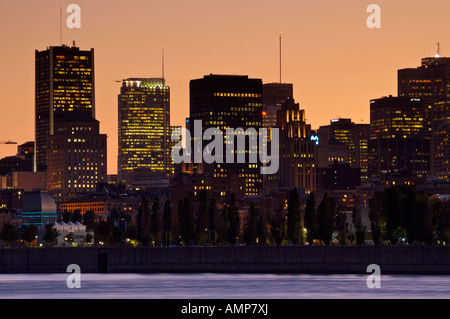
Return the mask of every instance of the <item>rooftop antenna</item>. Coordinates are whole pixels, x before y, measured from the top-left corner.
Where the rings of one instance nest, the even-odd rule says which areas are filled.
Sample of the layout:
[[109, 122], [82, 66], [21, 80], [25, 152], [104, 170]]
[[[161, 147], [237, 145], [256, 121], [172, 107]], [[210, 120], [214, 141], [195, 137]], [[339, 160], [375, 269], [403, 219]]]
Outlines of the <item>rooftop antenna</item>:
[[436, 53], [435, 58], [439, 58], [440, 56], [441, 47], [440, 42], [437, 42], [437, 55]]
[[282, 36], [280, 31], [279, 36], [279, 71], [280, 83], [282, 83], [282, 45], [281, 47], [282, 41]]
[[60, 44], [62, 47], [62, 12], [61, 3], [60, 5], [60, 11], [59, 9], [60, 13]]
[[164, 61], [164, 49], [162, 49], [162, 76], [163, 80], [165, 78]]

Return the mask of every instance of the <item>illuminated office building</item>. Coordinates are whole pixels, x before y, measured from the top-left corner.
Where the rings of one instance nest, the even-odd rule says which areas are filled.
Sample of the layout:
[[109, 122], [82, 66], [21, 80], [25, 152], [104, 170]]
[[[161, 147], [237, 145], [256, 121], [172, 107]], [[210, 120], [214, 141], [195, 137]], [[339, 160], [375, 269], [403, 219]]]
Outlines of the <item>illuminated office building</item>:
[[[212, 127], [220, 129], [224, 137], [224, 155], [227, 141], [225, 137], [227, 128], [235, 129], [240, 128], [244, 129], [253, 128], [258, 132], [262, 125], [262, 80], [249, 78], [248, 76], [228, 75], [211, 75], [190, 81], [190, 117], [188, 121], [190, 125], [196, 120], [202, 120], [203, 131]], [[237, 198], [261, 194], [262, 180], [260, 172], [260, 163], [250, 163], [249, 156], [259, 150], [250, 147], [249, 143], [246, 143], [246, 150], [234, 149], [234, 154], [245, 153], [246, 159], [245, 163], [219, 163], [197, 165], [197, 170], [207, 177], [213, 177], [215, 180], [209, 193], [219, 194], [224, 198], [229, 196], [230, 192], [234, 192]], [[216, 189], [222, 184], [227, 184], [229, 188], [222, 190]], [[203, 149], [210, 141], [203, 141]], [[197, 187], [203, 187], [199, 178], [200, 183]], [[226, 183], [221, 181], [225, 179]]]
[[161, 183], [161, 179], [167, 180], [174, 172], [174, 167], [171, 157], [171, 148], [173, 144], [171, 140], [171, 135], [174, 128], [170, 126], [170, 89], [165, 83], [165, 78], [129, 78], [122, 81], [121, 91], [118, 97], [118, 180], [124, 183], [129, 188], [142, 188], [153, 183]]
[[300, 109], [299, 104], [295, 102], [292, 98], [283, 103], [281, 109], [278, 113], [277, 118], [278, 126], [280, 130], [279, 165], [279, 171], [280, 187], [298, 188], [303, 189], [308, 193], [317, 189], [317, 146], [315, 141], [311, 140], [311, 125], [306, 123], [305, 114], [305, 110]]
[[341, 164], [348, 163], [351, 168], [359, 168], [361, 172], [361, 179], [365, 181], [368, 177], [368, 143], [370, 132], [370, 124], [357, 124], [348, 119], [332, 119], [329, 125], [321, 126], [318, 130], [319, 141], [321, 142], [319, 148], [319, 166], [323, 168], [333, 165], [337, 162]]
[[428, 124], [424, 116], [426, 107], [420, 100], [403, 97], [394, 97], [390, 96], [370, 101], [370, 137], [368, 146], [369, 148], [369, 178], [380, 178], [389, 174], [401, 172], [405, 175], [421, 178], [425, 177], [429, 175], [430, 163], [430, 137], [426, 134], [428, 131]]
[[35, 148], [34, 171], [45, 171], [47, 167], [46, 158], [47, 138], [54, 133], [54, 127], [58, 117], [66, 113], [74, 110], [83, 111], [95, 119], [94, 64], [94, 49], [86, 51], [80, 49], [74, 45], [71, 47], [64, 45], [60, 46], [53, 46], [43, 51], [35, 50]]
[[[271, 150], [271, 144], [272, 128], [278, 127], [278, 119], [277, 121], [278, 112], [282, 109], [282, 105], [289, 100], [293, 100], [293, 84], [289, 83], [278, 83], [269, 83], [263, 84], [263, 101], [262, 124], [263, 128], [267, 128], [269, 133], [267, 148]], [[265, 194], [277, 190], [279, 183], [279, 174], [262, 175], [263, 181], [263, 193]]]
[[434, 57], [423, 58], [421, 66], [416, 68], [410, 68], [398, 70], [398, 95], [415, 99], [419, 99], [425, 104], [424, 117], [429, 129], [423, 133], [431, 137], [431, 153], [430, 174], [438, 177], [444, 180], [449, 180], [450, 176], [450, 58], [446, 57], [440, 57], [439, 54]]
[[78, 111], [68, 112], [55, 123], [54, 134], [48, 138], [47, 165], [47, 191], [55, 200], [58, 203], [80, 194], [95, 192], [99, 183], [105, 183], [107, 179], [107, 135], [99, 133], [99, 122], [86, 113]]

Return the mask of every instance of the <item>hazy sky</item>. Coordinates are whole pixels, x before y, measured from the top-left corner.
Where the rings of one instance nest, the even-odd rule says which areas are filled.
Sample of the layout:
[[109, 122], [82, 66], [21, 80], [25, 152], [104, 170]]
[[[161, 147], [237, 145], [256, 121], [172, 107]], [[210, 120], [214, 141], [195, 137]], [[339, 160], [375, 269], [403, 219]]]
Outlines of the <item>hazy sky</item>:
[[[101, 124], [101, 132], [108, 134], [108, 173], [117, 173], [117, 101], [120, 85], [114, 81], [130, 77], [161, 77], [161, 49], [165, 50], [165, 81], [171, 88], [171, 124], [182, 125], [189, 109], [189, 80], [208, 74], [240, 74], [262, 79], [264, 83], [279, 81], [278, 36], [282, 31], [283, 63], [282, 82], [294, 83], [294, 97], [306, 111], [306, 118], [313, 128], [328, 124], [331, 118], [349, 117], [358, 123], [369, 123], [369, 100], [396, 93], [397, 69], [418, 66], [422, 57], [436, 54], [437, 42], [441, 42], [443, 56], [450, 51], [450, 0], [374, 0], [370, 1], [352, 0], [226, 0], [120, 0], [0, 0], [0, 140], [13, 140], [21, 143], [34, 139], [34, 50], [45, 50], [48, 46], [60, 44], [59, 7], [63, 9], [63, 43], [71, 45], [73, 40], [83, 50], [95, 48], [96, 116]], [[81, 29], [68, 29], [65, 23], [67, 18], [66, 7], [73, 2], [81, 7]], [[369, 29], [365, 23], [369, 14], [365, 11], [371, 2], [381, 6], [381, 29]], [[16, 145], [0, 145], [0, 157], [16, 154]]]

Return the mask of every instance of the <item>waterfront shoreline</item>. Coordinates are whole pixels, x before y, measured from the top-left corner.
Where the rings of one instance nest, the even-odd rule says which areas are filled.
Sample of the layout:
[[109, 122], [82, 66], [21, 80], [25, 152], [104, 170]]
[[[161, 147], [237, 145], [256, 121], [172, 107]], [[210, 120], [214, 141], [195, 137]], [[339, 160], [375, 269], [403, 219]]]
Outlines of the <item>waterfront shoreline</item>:
[[450, 247], [444, 246], [253, 246], [232, 246], [228, 247], [166, 247], [132, 248], [119, 247], [103, 248], [92, 247], [78, 248], [17, 248], [0, 250], [0, 273], [66, 273], [68, 264], [78, 264], [83, 273], [278, 273], [331, 274], [367, 274], [367, 266], [371, 264], [379, 265], [383, 274], [422, 274], [450, 275]]

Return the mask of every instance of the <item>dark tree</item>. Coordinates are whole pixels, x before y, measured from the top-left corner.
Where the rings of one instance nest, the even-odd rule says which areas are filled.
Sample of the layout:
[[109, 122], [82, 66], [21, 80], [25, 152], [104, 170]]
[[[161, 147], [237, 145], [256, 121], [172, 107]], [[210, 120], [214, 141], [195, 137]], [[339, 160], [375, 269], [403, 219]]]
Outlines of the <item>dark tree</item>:
[[138, 239], [143, 246], [148, 246], [150, 242], [150, 238], [151, 214], [147, 197], [143, 195], [137, 218], [137, 231]]
[[72, 213], [69, 211], [64, 211], [62, 217], [62, 221], [65, 223], [67, 223], [72, 220]]
[[450, 200], [444, 202], [441, 213], [440, 214], [438, 224], [438, 239], [443, 242], [448, 243], [450, 242]]
[[380, 192], [376, 192], [369, 201], [369, 208], [370, 206], [369, 216], [371, 227], [372, 239], [375, 245], [379, 245], [381, 240], [381, 235], [382, 231], [381, 226], [382, 221], [381, 218], [382, 206], [382, 202], [383, 194]]
[[290, 242], [295, 246], [301, 239], [302, 230], [301, 223], [300, 200], [297, 188], [295, 187], [290, 193], [288, 201], [287, 214], [287, 236]]
[[266, 245], [267, 240], [268, 228], [268, 224], [267, 211], [263, 209], [259, 209], [258, 212], [257, 223], [257, 239], [258, 245]]
[[163, 245], [167, 246], [170, 245], [171, 241], [172, 231], [172, 211], [171, 202], [168, 198], [164, 204], [163, 213]]
[[229, 226], [228, 213], [228, 205], [224, 205], [222, 209], [222, 210], [219, 223], [218, 234], [218, 242], [222, 244], [228, 243], [228, 239], [227, 235]]
[[318, 223], [319, 237], [322, 242], [326, 245], [330, 245], [332, 238], [332, 234], [334, 230], [335, 204], [334, 198], [330, 197], [328, 193], [326, 192], [318, 208]]
[[305, 223], [305, 227], [307, 231], [307, 239], [308, 243], [312, 245], [314, 239], [318, 239], [319, 238], [318, 233], [318, 220], [316, 211], [315, 206], [315, 200], [314, 193], [310, 193], [310, 194], [306, 202], [304, 221]]
[[231, 197], [230, 203], [228, 206], [228, 210], [227, 214], [229, 225], [228, 231], [227, 234], [228, 242], [232, 245], [236, 244], [239, 240], [240, 230], [240, 218], [237, 206], [236, 207], [235, 194], [233, 193], [232, 192]]
[[252, 203], [249, 210], [246, 222], [244, 232], [244, 241], [246, 245], [253, 245], [256, 243], [257, 233], [258, 210], [254, 202], [253, 201]]
[[52, 245], [56, 243], [57, 238], [60, 234], [52, 224], [49, 224], [45, 225], [45, 232], [42, 240], [48, 244]]
[[208, 239], [209, 243], [214, 245], [216, 240], [217, 226], [217, 218], [216, 214], [217, 214], [216, 200], [215, 198], [211, 198], [209, 202], [208, 209], [208, 227], [209, 237]]
[[83, 224], [86, 225], [86, 229], [89, 230], [90, 230], [94, 229], [95, 225], [95, 213], [92, 211], [88, 211], [83, 214]]
[[206, 189], [202, 189], [200, 192], [196, 224], [196, 231], [197, 243], [200, 245], [205, 245], [208, 241], [208, 227], [209, 223], [208, 218], [208, 198]]
[[17, 228], [17, 227], [10, 223], [5, 223], [7, 224], [4, 224], [0, 232], [0, 238], [4, 241], [10, 244], [14, 244], [14, 242], [18, 240], [20, 235], [19, 231]]
[[22, 228], [21, 237], [25, 242], [29, 243], [33, 242], [36, 238], [38, 234], [37, 227], [33, 225], [28, 225], [30, 226], [24, 226], [26, 227]]
[[82, 220], [82, 215], [80, 211], [80, 209], [79, 211], [78, 209], [74, 211], [71, 217], [71, 220], [73, 223], [80, 222], [81, 224]]
[[272, 213], [271, 222], [271, 226], [270, 230], [272, 237], [274, 243], [278, 246], [280, 246], [284, 238], [285, 230], [285, 217], [283, 212], [283, 208], [282, 206], [277, 210], [276, 210]]
[[159, 198], [157, 197], [153, 203], [152, 207], [151, 226], [151, 230], [152, 236], [156, 246], [161, 246], [162, 244], [163, 221], [162, 219], [161, 206]]
[[338, 238], [340, 245], [346, 245], [346, 224], [347, 226], [346, 219], [347, 221], [346, 215], [345, 213], [341, 213], [338, 209], [338, 211], [335, 218], [336, 230], [338, 234]]
[[192, 203], [190, 199], [185, 197], [182, 203], [181, 214], [179, 221], [180, 232], [182, 240], [185, 246], [189, 246], [195, 243], [195, 224], [194, 209]]
[[360, 210], [357, 209], [356, 204], [353, 209], [352, 216], [352, 220], [355, 231], [355, 237], [356, 243], [359, 247], [360, 246], [364, 244], [365, 234], [365, 228], [362, 223]]

